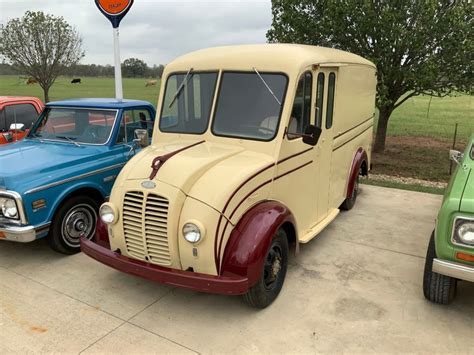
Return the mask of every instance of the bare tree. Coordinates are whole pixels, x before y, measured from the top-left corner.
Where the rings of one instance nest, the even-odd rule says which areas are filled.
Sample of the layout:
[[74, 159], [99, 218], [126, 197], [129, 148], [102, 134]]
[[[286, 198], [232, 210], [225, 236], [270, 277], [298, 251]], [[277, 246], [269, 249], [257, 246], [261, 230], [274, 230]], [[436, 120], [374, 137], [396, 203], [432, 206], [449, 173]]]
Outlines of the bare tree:
[[45, 102], [49, 102], [49, 90], [58, 76], [64, 73], [66, 68], [77, 63], [85, 54], [82, 48], [82, 39], [72, 26], [67, 23], [63, 17], [57, 17], [41, 12], [35, 12], [27, 11], [22, 18], [16, 18], [11, 20], [5, 25], [0, 26], [0, 54], [12, 62], [19, 70], [35, 79], [43, 89]]

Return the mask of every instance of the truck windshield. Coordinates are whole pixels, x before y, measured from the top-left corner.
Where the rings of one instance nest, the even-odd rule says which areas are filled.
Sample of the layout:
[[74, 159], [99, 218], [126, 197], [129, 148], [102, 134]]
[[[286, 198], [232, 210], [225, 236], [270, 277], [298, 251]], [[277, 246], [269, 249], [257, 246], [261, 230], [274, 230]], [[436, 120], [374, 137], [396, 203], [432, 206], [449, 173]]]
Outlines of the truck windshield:
[[275, 137], [280, 119], [283, 99], [286, 91], [287, 77], [283, 74], [258, 73], [254, 72], [223, 72], [215, 112], [212, 130], [215, 135], [267, 141]]
[[94, 144], [103, 144], [107, 142], [114, 124], [117, 112], [116, 110], [78, 109], [74, 108], [47, 108], [41, 119], [30, 133], [29, 137], [35, 137], [43, 139], [64, 141], [78, 145], [79, 143]]
[[201, 134], [207, 130], [212, 102], [214, 95], [217, 78], [217, 72], [193, 72], [189, 71], [188, 73], [171, 74], [169, 77], [166, 84], [164, 101], [161, 113], [159, 127], [162, 132], [178, 133]]

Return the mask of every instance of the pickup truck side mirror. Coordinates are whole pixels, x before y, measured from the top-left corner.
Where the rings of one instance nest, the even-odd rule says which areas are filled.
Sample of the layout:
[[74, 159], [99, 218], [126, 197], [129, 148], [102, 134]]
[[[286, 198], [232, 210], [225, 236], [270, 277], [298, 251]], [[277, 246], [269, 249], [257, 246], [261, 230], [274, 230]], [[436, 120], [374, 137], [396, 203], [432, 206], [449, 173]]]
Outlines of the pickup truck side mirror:
[[322, 132], [321, 128], [314, 125], [308, 125], [303, 136], [303, 142], [307, 144], [312, 146], [316, 146], [318, 142]]
[[133, 141], [137, 143], [139, 146], [143, 148], [149, 145], [149, 139], [148, 130], [146, 129], [136, 129], [134, 132], [136, 138]]
[[9, 128], [9, 130], [14, 131], [19, 131], [24, 130], [25, 126], [23, 123], [12, 123]]
[[456, 150], [450, 150], [449, 152], [450, 160], [454, 161], [455, 163], [460, 164], [462, 159], [463, 159], [463, 153], [460, 152]]

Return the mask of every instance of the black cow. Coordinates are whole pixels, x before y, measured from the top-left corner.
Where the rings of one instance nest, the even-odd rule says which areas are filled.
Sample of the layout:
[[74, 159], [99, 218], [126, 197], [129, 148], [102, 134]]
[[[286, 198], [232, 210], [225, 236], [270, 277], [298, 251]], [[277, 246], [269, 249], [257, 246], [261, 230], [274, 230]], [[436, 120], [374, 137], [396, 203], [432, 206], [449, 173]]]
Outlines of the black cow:
[[74, 78], [71, 80], [71, 84], [80, 83], [81, 83], [81, 79], [79, 78]]

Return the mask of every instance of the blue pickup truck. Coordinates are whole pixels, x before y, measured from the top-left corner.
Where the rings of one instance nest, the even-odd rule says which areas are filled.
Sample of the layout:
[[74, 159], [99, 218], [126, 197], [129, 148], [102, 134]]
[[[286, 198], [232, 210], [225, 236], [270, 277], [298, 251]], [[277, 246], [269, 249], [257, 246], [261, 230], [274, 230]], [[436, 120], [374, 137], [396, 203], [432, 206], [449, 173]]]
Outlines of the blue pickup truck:
[[66, 254], [70, 254], [80, 251], [79, 237], [93, 238], [98, 210], [101, 203], [108, 198], [115, 179], [121, 169], [136, 152], [148, 144], [152, 134], [155, 109], [149, 102], [133, 100], [99, 99], [79, 99], [53, 102], [48, 103], [25, 139], [21, 141], [0, 147], [0, 239], [19, 242], [29, 242], [46, 236], [53, 250]]

